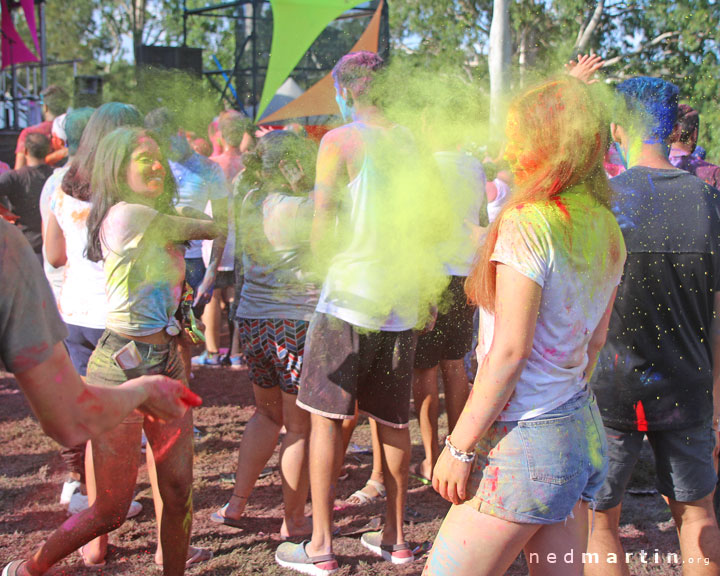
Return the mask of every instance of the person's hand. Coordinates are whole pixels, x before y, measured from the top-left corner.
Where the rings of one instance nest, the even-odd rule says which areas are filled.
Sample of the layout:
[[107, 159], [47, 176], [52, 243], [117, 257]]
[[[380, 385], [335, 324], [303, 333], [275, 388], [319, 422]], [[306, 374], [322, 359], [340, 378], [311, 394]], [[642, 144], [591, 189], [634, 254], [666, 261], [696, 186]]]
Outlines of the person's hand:
[[19, 216], [15, 214], [0, 204], [0, 217], [10, 223], [15, 224], [19, 220]]
[[275, 130], [276, 129], [269, 126], [258, 126], [256, 131], [255, 132], [255, 137], [259, 139], [260, 138], [266, 134]]
[[206, 273], [205, 276], [195, 292], [194, 296], [193, 307], [205, 305], [210, 301], [213, 291], [215, 279], [215, 275]]
[[136, 385], [144, 387], [148, 397], [146, 401], [138, 407], [138, 410], [153, 420], [168, 421], [181, 418], [189, 408], [202, 405], [202, 399], [188, 388], [180, 381], [161, 375], [146, 375], [128, 382], [127, 385]]
[[432, 476], [432, 484], [434, 489], [446, 500], [454, 504], [459, 505], [467, 499], [466, 488], [467, 483], [474, 461], [466, 463], [460, 461], [452, 456], [446, 446], [443, 450], [434, 468]]
[[591, 80], [592, 76], [603, 66], [604, 60], [599, 56], [593, 53], [586, 55], [577, 55], [577, 61], [570, 61], [565, 67], [569, 75], [574, 77], [587, 84], [592, 84], [598, 82], [598, 79]]
[[285, 178], [289, 184], [293, 192], [297, 193], [299, 190], [299, 185], [305, 176], [305, 174], [301, 164], [297, 159], [293, 162], [289, 162], [282, 158], [279, 163], [279, 168], [281, 173]]

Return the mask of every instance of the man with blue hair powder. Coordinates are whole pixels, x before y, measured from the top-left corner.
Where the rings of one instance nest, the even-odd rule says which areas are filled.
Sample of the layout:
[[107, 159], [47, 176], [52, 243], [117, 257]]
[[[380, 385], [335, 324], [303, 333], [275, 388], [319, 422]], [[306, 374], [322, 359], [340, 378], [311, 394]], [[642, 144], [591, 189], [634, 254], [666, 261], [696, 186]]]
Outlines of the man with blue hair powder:
[[717, 477], [712, 460], [717, 451], [720, 411], [720, 326], [717, 319], [720, 309], [720, 204], [712, 187], [669, 163], [667, 142], [676, 121], [679, 88], [658, 78], [639, 77], [622, 82], [617, 89], [625, 102], [627, 114], [616, 113], [611, 131], [629, 170], [609, 181], [616, 195], [613, 210], [622, 229], [628, 251], [623, 280], [619, 286], [607, 337], [591, 385], [597, 397], [608, 439], [609, 473], [597, 497], [595, 518], [588, 549], [593, 561], [585, 565], [585, 575], [629, 575], [618, 531], [623, 495], [647, 435], [655, 456], [657, 489], [666, 498], [677, 527], [685, 574], [720, 574], [720, 534], [711, 503]]

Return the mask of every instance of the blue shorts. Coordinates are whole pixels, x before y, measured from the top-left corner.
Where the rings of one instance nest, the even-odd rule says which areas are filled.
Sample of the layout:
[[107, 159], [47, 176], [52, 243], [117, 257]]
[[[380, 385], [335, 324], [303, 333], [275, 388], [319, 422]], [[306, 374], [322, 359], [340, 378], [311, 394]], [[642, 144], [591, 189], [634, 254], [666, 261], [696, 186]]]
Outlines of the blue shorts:
[[476, 447], [477, 458], [468, 483], [469, 500], [464, 503], [483, 513], [516, 523], [547, 524], [563, 522], [571, 513], [578, 500], [593, 501], [605, 478], [608, 469], [607, 442], [601, 418], [594, 395], [586, 389], [562, 405], [536, 418], [519, 421], [496, 421]]
[[65, 340], [65, 344], [73, 366], [80, 376], [85, 377], [87, 373], [88, 362], [98, 342], [104, 331], [103, 329], [94, 329], [76, 325], [66, 324], [68, 331], [68, 336]]

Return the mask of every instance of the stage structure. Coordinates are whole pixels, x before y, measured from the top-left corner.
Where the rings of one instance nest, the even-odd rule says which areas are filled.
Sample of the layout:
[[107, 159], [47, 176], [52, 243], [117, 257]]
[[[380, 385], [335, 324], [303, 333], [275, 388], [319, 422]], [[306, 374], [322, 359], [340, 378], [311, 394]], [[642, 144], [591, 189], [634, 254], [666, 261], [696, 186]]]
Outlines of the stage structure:
[[[267, 123], [290, 119], [305, 119], [337, 113], [332, 85], [329, 74], [335, 63], [346, 53], [360, 49], [378, 52], [386, 58], [389, 51], [389, 30], [387, 0], [359, 1], [353, 0], [238, 0], [189, 9], [185, 0], [183, 4], [184, 47], [187, 41], [187, 30], [194, 18], [205, 17], [230, 18], [234, 20], [235, 42], [234, 60], [231, 67], [223, 67], [215, 57], [216, 69], [205, 69], [203, 73], [220, 94], [257, 121]], [[304, 92], [293, 99], [299, 90]]]

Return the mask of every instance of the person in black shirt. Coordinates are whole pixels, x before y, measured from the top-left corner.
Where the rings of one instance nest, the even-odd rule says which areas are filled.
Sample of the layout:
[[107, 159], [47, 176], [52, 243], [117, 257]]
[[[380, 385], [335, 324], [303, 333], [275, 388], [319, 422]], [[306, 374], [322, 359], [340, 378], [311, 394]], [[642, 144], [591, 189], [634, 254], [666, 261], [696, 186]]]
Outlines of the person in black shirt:
[[717, 477], [713, 464], [717, 449], [717, 432], [720, 413], [720, 378], [712, 372], [720, 360], [720, 329], [715, 320], [720, 309], [720, 199], [716, 190], [691, 174], [675, 168], [668, 160], [666, 142], [676, 121], [678, 88], [657, 78], [637, 77], [618, 85], [633, 118], [610, 126], [630, 169], [609, 181], [616, 194], [613, 209], [623, 232], [628, 254], [623, 279], [618, 289], [605, 346], [601, 351], [591, 385], [596, 395], [608, 437], [609, 473], [597, 496], [597, 512], [587, 551], [598, 554], [599, 563], [584, 566], [588, 576], [629, 574], [618, 532], [622, 498], [646, 435], [654, 451], [658, 490], [667, 500], [677, 526], [683, 560], [695, 559], [694, 574], [717, 574], [720, 562], [720, 535], [711, 502]]
[[53, 168], [45, 163], [45, 157], [50, 151], [50, 141], [45, 135], [38, 133], [31, 133], [26, 136], [25, 147], [26, 165], [17, 170], [13, 170], [0, 174], [0, 201], [19, 218], [16, 224], [30, 243], [35, 253], [42, 259], [42, 224], [39, 200], [45, 182], [53, 172]]

